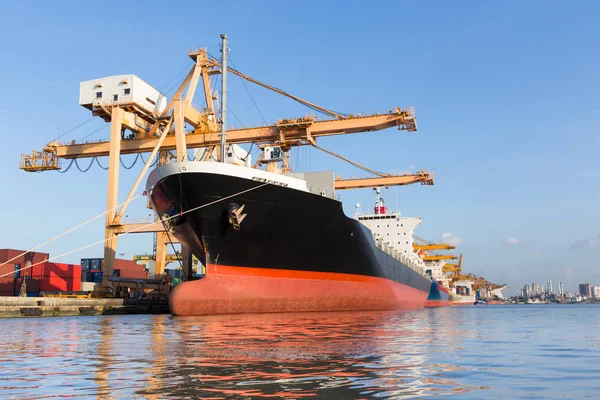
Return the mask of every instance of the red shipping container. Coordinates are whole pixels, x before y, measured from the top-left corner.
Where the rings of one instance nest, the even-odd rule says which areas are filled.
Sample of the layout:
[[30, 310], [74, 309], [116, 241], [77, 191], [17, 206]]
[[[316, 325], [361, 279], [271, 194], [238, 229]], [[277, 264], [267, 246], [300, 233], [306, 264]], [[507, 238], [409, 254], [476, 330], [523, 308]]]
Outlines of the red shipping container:
[[[0, 278], [0, 293], [4, 293], [1, 295], [5, 296], [8, 295], [12, 296], [14, 293], [14, 284], [15, 280], [12, 276], [8, 278]], [[4, 294], [6, 293], [11, 293], [9, 294]]]
[[20, 264], [23, 266], [25, 266], [27, 262], [34, 264], [38, 262], [42, 262], [50, 258], [48, 253], [29, 252], [25, 253], [26, 252], [22, 250], [10, 249], [0, 249], [0, 263], [5, 262], [14, 258], [16, 258], [10, 262], [14, 264]]
[[135, 271], [143, 269], [143, 266], [134, 261], [130, 260], [119, 259], [115, 259], [113, 269], [117, 270], [133, 270]]
[[[9, 278], [14, 278], [15, 265], [13, 264], [6, 264], [1, 266], [0, 267], [0, 279]], [[6, 274], [10, 274], [11, 275], [2, 276]], [[2, 263], [1, 261], [0, 264]]]
[[33, 277], [39, 280], [39, 291], [80, 291], [81, 287], [81, 281], [82, 269], [80, 265], [47, 262], [34, 267], [33, 268]]
[[143, 266], [140, 266], [140, 270], [129, 270], [115, 269], [119, 277], [125, 278], [142, 279], [147, 279], [147, 272], [141, 268]]
[[81, 277], [79, 273], [79, 278], [69, 277], [62, 277], [55, 275], [47, 276], [39, 278], [39, 290], [42, 291], [49, 291], [47, 292], [57, 291], [76, 292], [81, 290]]
[[35, 278], [50, 277], [55, 276], [65, 278], [72, 278], [76, 279], [81, 280], [81, 271], [82, 269], [80, 265], [72, 264], [55, 263], [51, 262], [45, 262], [47, 263], [40, 264], [33, 267], [32, 277]]

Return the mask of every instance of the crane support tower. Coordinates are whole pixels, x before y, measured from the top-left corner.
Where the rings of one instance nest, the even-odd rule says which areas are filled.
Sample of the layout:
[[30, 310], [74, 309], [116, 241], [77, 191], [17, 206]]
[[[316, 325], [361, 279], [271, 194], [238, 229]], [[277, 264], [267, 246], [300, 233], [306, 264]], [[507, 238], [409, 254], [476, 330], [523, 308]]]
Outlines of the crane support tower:
[[[29, 172], [36, 172], [61, 169], [60, 160], [108, 156], [107, 210], [105, 236], [103, 289], [109, 287], [117, 245], [117, 235], [127, 232], [137, 232], [136, 228], [129, 226], [121, 219], [156, 156], [160, 165], [176, 160], [187, 160], [187, 149], [204, 148], [209, 155], [216, 151], [219, 161], [224, 159], [222, 141], [226, 136], [228, 145], [254, 143], [259, 146], [278, 146], [284, 153], [283, 162], [285, 167], [289, 150], [295, 146], [311, 145], [317, 147], [316, 142], [321, 137], [382, 130], [391, 127], [411, 132], [418, 130], [414, 110], [394, 108], [385, 113], [363, 116], [341, 114], [324, 108], [254, 79], [226, 65], [227, 55], [227, 37], [223, 34], [222, 61], [211, 58], [205, 49], [192, 50], [188, 54], [194, 64], [171, 99], [134, 75], [119, 75], [82, 82], [80, 86], [80, 105], [90, 110], [93, 116], [97, 116], [110, 124], [110, 139], [106, 141], [75, 143], [65, 143], [55, 140], [47, 144], [42, 150], [22, 155], [20, 168]], [[210, 75], [221, 74], [224, 82], [226, 71], [287, 97], [329, 116], [329, 119], [321, 120], [311, 116], [289, 119], [280, 119], [272, 125], [226, 130], [225, 117], [216, 118]], [[433, 175], [421, 170], [418, 174], [397, 176], [381, 174], [375, 178], [335, 180], [335, 188], [339, 190], [420, 183], [426, 185], [433, 184]], [[121, 207], [117, 210], [120, 161], [121, 154], [151, 153]], [[143, 232], [156, 232], [156, 273], [163, 272], [167, 255], [166, 247], [170, 240], [160, 223], [143, 228]], [[200, 82], [202, 82], [205, 108], [197, 110], [192, 103]], [[226, 89], [222, 95], [224, 113]]]

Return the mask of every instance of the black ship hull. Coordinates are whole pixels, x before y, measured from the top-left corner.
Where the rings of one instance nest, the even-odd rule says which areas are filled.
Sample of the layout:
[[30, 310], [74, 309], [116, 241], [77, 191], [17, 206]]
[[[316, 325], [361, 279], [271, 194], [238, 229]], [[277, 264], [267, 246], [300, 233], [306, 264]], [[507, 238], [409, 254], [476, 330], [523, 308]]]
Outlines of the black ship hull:
[[[334, 310], [415, 308], [423, 307], [430, 290], [431, 281], [386, 253], [375, 245], [370, 231], [357, 221], [346, 216], [340, 202], [331, 198], [288, 187], [278, 181], [266, 182], [246, 176], [236, 176], [206, 171], [194, 172], [192, 163], [180, 163], [188, 166], [184, 172], [163, 172], [149, 181], [149, 193], [154, 209], [161, 217], [170, 216], [168, 224], [171, 234], [188, 247], [207, 268], [206, 276], [196, 281], [186, 282], [176, 287], [171, 297], [171, 306], [173, 314], [186, 315], [240, 312], [290, 311], [330, 311]], [[232, 212], [242, 206], [246, 216], [236, 230], [231, 221]]]

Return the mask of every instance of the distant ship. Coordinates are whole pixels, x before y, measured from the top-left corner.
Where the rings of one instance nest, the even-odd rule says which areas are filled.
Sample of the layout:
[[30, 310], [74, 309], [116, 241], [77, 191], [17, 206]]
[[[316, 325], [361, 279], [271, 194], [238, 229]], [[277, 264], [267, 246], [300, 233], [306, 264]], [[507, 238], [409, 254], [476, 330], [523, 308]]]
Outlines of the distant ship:
[[148, 177], [146, 190], [153, 208], [160, 217], [171, 217], [167, 223], [169, 233], [190, 249], [206, 268], [206, 274], [199, 279], [189, 280], [176, 286], [170, 296], [171, 313], [175, 315], [194, 315], [273, 312], [412, 309], [423, 307], [431, 290], [431, 281], [412, 251], [412, 230], [420, 219], [400, 217], [399, 213], [388, 213], [379, 193], [373, 214], [359, 215], [356, 219], [345, 216], [341, 202], [335, 198], [333, 171], [291, 175], [265, 171], [242, 165], [204, 161], [191, 161], [165, 165], [154, 169]]
[[451, 304], [450, 299], [450, 291], [449, 287], [450, 278], [444, 273], [442, 268], [445, 263], [444, 261], [429, 261], [425, 263], [426, 272], [431, 276], [432, 282], [429, 296], [425, 305], [427, 307], [435, 307], [448, 306]]
[[435, 307], [450, 306], [450, 294], [447, 288], [445, 288], [441, 282], [432, 281], [430, 292], [425, 304], [425, 307]]
[[476, 297], [473, 288], [474, 280], [462, 279], [460, 280], [454, 281], [450, 298], [452, 305], [472, 305], [476, 302]]

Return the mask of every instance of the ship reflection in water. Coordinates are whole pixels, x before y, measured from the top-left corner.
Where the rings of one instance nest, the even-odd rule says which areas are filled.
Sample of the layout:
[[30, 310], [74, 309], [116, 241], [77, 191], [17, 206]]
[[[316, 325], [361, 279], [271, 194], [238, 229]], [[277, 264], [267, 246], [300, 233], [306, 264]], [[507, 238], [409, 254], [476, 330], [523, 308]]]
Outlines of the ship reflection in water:
[[292, 398], [320, 397], [337, 398], [393, 397], [462, 394], [481, 389], [464, 385], [448, 377], [448, 373], [462, 369], [455, 364], [443, 363], [442, 353], [459, 351], [466, 331], [454, 329], [456, 314], [434, 310], [399, 312], [273, 314], [178, 318], [167, 316], [127, 316], [0, 320], [0, 328], [4, 333], [0, 348], [0, 380], [11, 383], [0, 386], [0, 397], [89, 396], [100, 398], [235, 398], [239, 397]]

